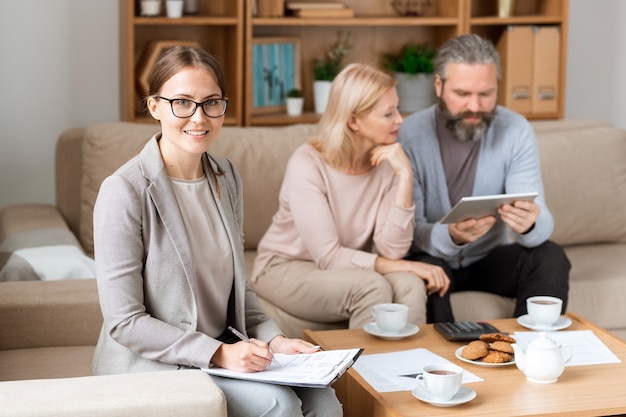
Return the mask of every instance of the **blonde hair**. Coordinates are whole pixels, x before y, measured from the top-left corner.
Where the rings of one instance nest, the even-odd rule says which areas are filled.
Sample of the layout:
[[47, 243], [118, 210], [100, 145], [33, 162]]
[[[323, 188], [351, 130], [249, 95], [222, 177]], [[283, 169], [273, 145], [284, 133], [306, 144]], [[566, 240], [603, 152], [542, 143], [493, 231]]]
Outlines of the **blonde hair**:
[[332, 166], [338, 167], [347, 163], [354, 150], [354, 134], [348, 124], [352, 116], [360, 117], [370, 112], [381, 97], [397, 84], [396, 80], [389, 74], [369, 64], [353, 63], [346, 66], [337, 76], [332, 83], [327, 107], [320, 120], [318, 138], [311, 140], [311, 145], [321, 153], [325, 161]]

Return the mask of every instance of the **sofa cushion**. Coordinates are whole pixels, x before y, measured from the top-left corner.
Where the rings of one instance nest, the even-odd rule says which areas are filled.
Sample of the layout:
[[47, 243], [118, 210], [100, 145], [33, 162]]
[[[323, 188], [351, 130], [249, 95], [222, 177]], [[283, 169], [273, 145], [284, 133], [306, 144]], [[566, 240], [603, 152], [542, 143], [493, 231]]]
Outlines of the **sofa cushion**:
[[270, 225], [272, 217], [278, 208], [278, 196], [288, 159], [295, 149], [313, 135], [316, 130], [316, 125], [306, 124], [300, 124], [281, 127], [271, 127], [223, 128], [219, 138], [211, 148], [210, 152], [230, 159], [241, 174], [243, 183], [244, 203], [244, 244], [246, 249], [254, 249], [265, 232]]
[[620, 244], [599, 244], [595, 245], [574, 246], [566, 247], [565, 251], [569, 258], [574, 260], [570, 276], [570, 285], [568, 310], [581, 315], [609, 330], [624, 329], [624, 319], [626, 315], [626, 303], [624, 303], [624, 294], [626, 294], [625, 264], [626, 254], [626, 245]]
[[160, 130], [157, 124], [143, 124], [124, 122], [91, 125], [85, 131], [83, 146], [83, 162], [82, 167], [83, 171], [81, 191], [80, 241], [88, 255], [93, 256], [93, 211], [97, 195], [102, 181], [116, 170], [140, 150], [153, 134]]
[[533, 124], [537, 133], [546, 200], [555, 220], [555, 229], [551, 239], [562, 245], [571, 245], [604, 242], [626, 242], [626, 152], [626, 132], [606, 124], [596, 123], [564, 123], [559, 130], [554, 124]]
[[[254, 248], [269, 225], [272, 217], [278, 206], [278, 193], [288, 158], [295, 148], [314, 133], [317, 125], [304, 124], [281, 127], [253, 127], [245, 128], [224, 126], [218, 138], [208, 152], [230, 158], [241, 173], [244, 184], [244, 213], [251, 221], [244, 220], [245, 248]], [[91, 125], [85, 131], [85, 139], [83, 145], [83, 175], [81, 195], [81, 208], [80, 241], [88, 255], [93, 256], [93, 208], [102, 181], [140, 150], [141, 146], [155, 133], [159, 131], [158, 124], [143, 124], [122, 122]]]

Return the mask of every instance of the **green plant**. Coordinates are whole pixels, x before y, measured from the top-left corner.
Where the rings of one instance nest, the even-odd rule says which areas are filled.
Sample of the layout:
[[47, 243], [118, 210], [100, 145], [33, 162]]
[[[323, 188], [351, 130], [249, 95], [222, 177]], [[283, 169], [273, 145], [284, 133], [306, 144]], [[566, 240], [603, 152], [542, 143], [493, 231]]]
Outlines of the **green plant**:
[[338, 42], [333, 49], [328, 52], [324, 59], [316, 59], [314, 62], [314, 80], [332, 81], [341, 70], [344, 57], [349, 52], [352, 47], [350, 43], [350, 34], [348, 33], [342, 36], [341, 35]]
[[430, 74], [434, 72], [434, 58], [436, 54], [436, 50], [425, 46], [412, 43], [405, 46], [399, 55], [385, 54], [385, 68], [393, 72], [412, 74], [416, 74], [421, 73]]
[[297, 88], [293, 88], [287, 92], [286, 97], [297, 98], [303, 97], [303, 94], [301, 90]]

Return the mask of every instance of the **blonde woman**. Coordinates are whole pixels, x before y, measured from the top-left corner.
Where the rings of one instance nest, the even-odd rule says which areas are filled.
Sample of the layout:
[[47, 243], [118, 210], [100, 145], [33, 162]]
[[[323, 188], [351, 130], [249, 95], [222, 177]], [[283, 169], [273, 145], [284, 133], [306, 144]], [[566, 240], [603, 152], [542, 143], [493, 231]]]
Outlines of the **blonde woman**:
[[369, 308], [378, 303], [396, 302], [410, 305], [409, 322], [417, 324], [426, 323], [427, 292], [446, 293], [449, 281], [442, 268], [422, 263], [403, 260], [412, 242], [414, 219], [412, 192], [413, 172], [409, 161], [396, 139], [403, 120], [398, 110], [398, 98], [395, 80], [387, 73], [366, 64], [350, 64], [333, 80], [327, 109], [321, 119], [318, 137], [299, 147], [290, 158], [279, 196], [279, 208], [270, 227], [260, 242], [251, 281], [257, 293], [293, 315], [306, 319], [325, 322], [349, 321], [349, 328], [360, 328], [372, 321]]

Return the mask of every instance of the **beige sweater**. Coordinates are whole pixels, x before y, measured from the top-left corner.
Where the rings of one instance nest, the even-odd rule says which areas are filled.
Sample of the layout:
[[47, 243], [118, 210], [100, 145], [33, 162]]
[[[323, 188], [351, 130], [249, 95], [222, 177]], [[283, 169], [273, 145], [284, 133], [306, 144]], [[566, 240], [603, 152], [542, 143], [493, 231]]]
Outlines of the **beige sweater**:
[[297, 149], [289, 160], [279, 196], [279, 207], [271, 225], [260, 242], [252, 276], [253, 282], [273, 257], [277, 256], [288, 259], [313, 261], [321, 269], [346, 268], [373, 269], [377, 255], [374, 251], [387, 258], [400, 259], [406, 254], [412, 242], [414, 219], [414, 208], [402, 208], [394, 203], [397, 187], [397, 178], [391, 167], [386, 161], [366, 174], [358, 175], [348, 175], [333, 168], [324, 162], [320, 154], [307, 143]]

